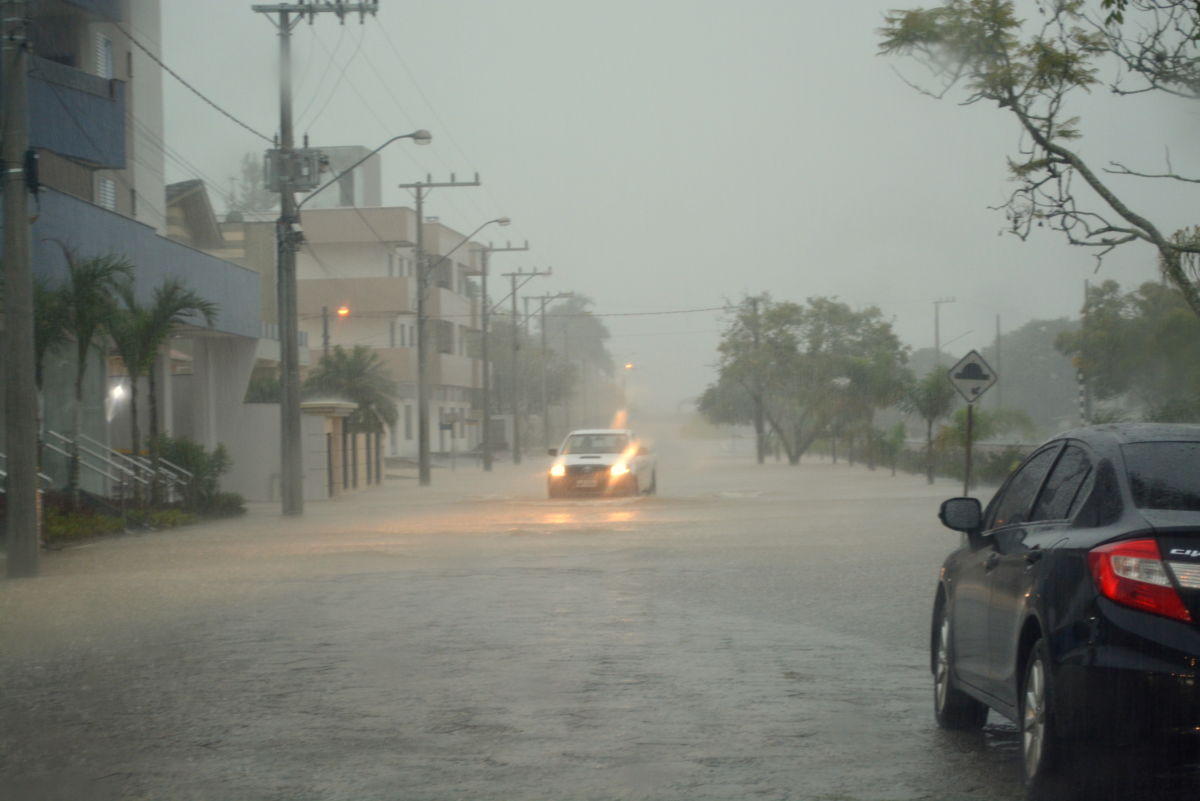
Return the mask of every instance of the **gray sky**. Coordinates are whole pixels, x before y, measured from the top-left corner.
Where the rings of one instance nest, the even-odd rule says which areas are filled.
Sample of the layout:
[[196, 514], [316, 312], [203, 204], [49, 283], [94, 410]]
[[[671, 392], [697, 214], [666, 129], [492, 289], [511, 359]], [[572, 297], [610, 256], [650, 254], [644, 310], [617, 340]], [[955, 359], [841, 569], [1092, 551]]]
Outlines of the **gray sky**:
[[[1051, 233], [1026, 243], [1001, 233], [1003, 215], [987, 210], [1008, 192], [1004, 158], [1017, 144], [1015, 122], [998, 109], [923, 98], [903, 84], [893, 69], [918, 77], [916, 65], [876, 56], [877, 31], [888, 8], [918, 4], [879, 0], [832, 3], [812, 0], [533, 0], [381, 1], [378, 18], [339, 24], [331, 14], [296, 28], [295, 129], [314, 145], [376, 145], [396, 134], [427, 127], [435, 142], [424, 149], [399, 141], [384, 152], [385, 204], [409, 204], [397, 183], [480, 172], [484, 187], [432, 193], [426, 212], [463, 231], [502, 214], [514, 218], [512, 228], [492, 229], [493, 241], [529, 239], [533, 252], [495, 257], [498, 269], [553, 267], [554, 276], [528, 285], [533, 293], [573, 290], [594, 298], [599, 315], [703, 309], [764, 290], [780, 301], [832, 295], [854, 306], [878, 305], [913, 347], [933, 346], [933, 299], [955, 297], [941, 312], [941, 338], [955, 353], [991, 344], [998, 314], [1006, 331], [1033, 319], [1078, 315], [1085, 279], [1114, 278], [1129, 286], [1157, 277], [1151, 250], [1137, 246], [1109, 257], [1098, 274], [1090, 252], [1069, 247]], [[245, 0], [163, 1], [163, 61], [251, 126], [271, 136], [278, 128], [277, 41], [273, 26]], [[614, 358], [637, 364], [633, 386], [665, 407], [698, 394], [712, 378], [722, 316], [708, 312], [608, 319]], [[1194, 138], [1196, 112], [1154, 100], [1124, 101], [1115, 114], [1103, 89], [1082, 107], [1086, 152], [1157, 172], [1167, 145], [1177, 170], [1200, 164]], [[166, 77], [168, 180], [204, 177], [225, 192], [242, 154], [266, 145], [220, 116]], [[1166, 219], [1166, 231], [1190, 222], [1184, 187], [1162, 185], [1137, 208]]]

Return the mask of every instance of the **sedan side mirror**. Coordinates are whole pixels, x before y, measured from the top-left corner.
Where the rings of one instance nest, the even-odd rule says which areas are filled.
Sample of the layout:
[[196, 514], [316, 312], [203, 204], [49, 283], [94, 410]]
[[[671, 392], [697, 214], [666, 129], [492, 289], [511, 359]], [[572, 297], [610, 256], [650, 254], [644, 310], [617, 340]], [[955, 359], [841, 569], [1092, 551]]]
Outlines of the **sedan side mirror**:
[[970, 533], [977, 532], [982, 524], [982, 509], [978, 499], [971, 497], [956, 497], [944, 501], [941, 505], [938, 516], [941, 522], [950, 529], [962, 532]]
[[558, 450], [553, 448], [548, 450], [548, 455], [552, 457], [556, 457], [558, 454]]

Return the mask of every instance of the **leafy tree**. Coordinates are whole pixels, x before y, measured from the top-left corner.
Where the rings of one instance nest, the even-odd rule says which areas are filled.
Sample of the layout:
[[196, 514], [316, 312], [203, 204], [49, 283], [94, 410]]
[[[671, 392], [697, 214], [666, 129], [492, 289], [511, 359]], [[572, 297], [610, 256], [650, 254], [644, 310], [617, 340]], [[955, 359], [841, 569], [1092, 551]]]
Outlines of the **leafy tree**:
[[57, 290], [59, 308], [68, 334], [75, 344], [74, 406], [67, 489], [73, 506], [77, 506], [79, 498], [80, 450], [79, 439], [82, 431], [83, 387], [89, 356], [100, 347], [103, 333], [115, 309], [115, 294], [123, 282], [132, 279], [133, 265], [118, 257], [104, 256], [81, 260], [70, 248], [59, 242], [67, 262], [67, 279]]
[[955, 391], [944, 370], [936, 367], [918, 381], [911, 384], [899, 402], [900, 408], [905, 412], [919, 416], [926, 423], [926, 469], [927, 483], [932, 484], [934, 480], [934, 424], [949, 415], [955, 404]]
[[[523, 418], [529, 414], [541, 412], [541, 385], [544, 368], [546, 380], [546, 404], [552, 406], [567, 403], [576, 390], [582, 373], [576, 359], [586, 362], [591, 361], [585, 353], [572, 353], [569, 359], [554, 342], [549, 316], [547, 320], [547, 348], [543, 352], [540, 334], [526, 335], [523, 325], [517, 329], [518, 351], [515, 366], [513, 359], [513, 327], [510, 317], [495, 317], [489, 329], [489, 350], [492, 363], [492, 391], [490, 397], [494, 407], [493, 412], [512, 413], [514, 385], [519, 386], [519, 413]], [[606, 351], [600, 351], [610, 366], [611, 360]], [[596, 369], [606, 369], [600, 364], [593, 363]], [[522, 436], [527, 444], [532, 440], [527, 436]], [[595, 319], [584, 314], [582, 319]]]
[[[766, 295], [759, 297], [754, 308], [743, 302], [729, 323], [718, 349], [720, 354], [719, 379], [702, 398], [702, 408], [726, 417], [709, 419], [732, 422], [752, 420], [756, 403], [761, 405], [765, 421], [791, 463], [796, 465], [804, 452], [837, 421], [870, 417], [863, 409], [887, 405], [888, 390], [881, 376], [901, 368], [906, 352], [877, 308], [855, 311], [847, 305], [828, 298], [812, 298], [804, 305], [788, 302], [774, 302]], [[848, 388], [858, 377], [862, 397], [853, 397]]]
[[1080, 321], [1061, 318], [1050, 320], [1033, 320], [1012, 331], [1005, 332], [1000, 339], [998, 357], [995, 345], [981, 349], [984, 358], [999, 375], [998, 383], [988, 391], [981, 404], [984, 408], [995, 409], [1004, 407], [1024, 410], [1042, 432], [1059, 430], [1066, 425], [1072, 425], [1079, 414], [1079, 388], [1076, 378], [1076, 367], [1056, 346], [1059, 337], [1078, 330]]
[[[586, 361], [602, 371], [611, 374], [615, 365], [607, 346], [610, 334], [603, 322], [590, 311], [593, 301], [585, 295], [574, 294], [558, 301], [547, 306], [546, 321], [548, 347], [563, 354], [565, 358], [574, 361]], [[503, 327], [502, 318], [492, 318]]]
[[[1200, 62], [1197, 58], [1200, 4], [1165, 0], [1106, 0], [1107, 16], [1098, 19], [1083, 0], [1057, 0], [1037, 3], [1041, 22], [1026, 29], [1009, 0], [945, 0], [937, 8], [890, 11], [881, 32], [880, 53], [911, 56], [928, 69], [937, 88], [920, 90], [940, 98], [962, 86], [965, 104], [993, 103], [1013, 117], [1022, 136], [1017, 155], [1008, 161], [1016, 186], [1003, 207], [1012, 232], [1024, 239], [1040, 226], [1061, 232], [1071, 244], [1095, 249], [1098, 259], [1119, 246], [1136, 241], [1155, 247], [1162, 270], [1194, 313], [1200, 316], [1200, 287], [1197, 260], [1200, 255], [1200, 231], [1194, 228], [1167, 234], [1150, 219], [1132, 208], [1110, 183], [1105, 174], [1194, 183], [1196, 179], [1171, 172], [1152, 173], [1115, 164], [1103, 170], [1075, 144], [1082, 136], [1079, 120], [1066, 112], [1069, 100], [1098, 86], [1098, 66], [1107, 56], [1121, 59], [1135, 85], [1117, 83], [1112, 87], [1116, 95], [1154, 91], [1186, 99], [1200, 98]], [[1080, 182], [1091, 191], [1081, 193]]]
[[279, 200], [278, 194], [267, 191], [263, 172], [262, 157], [255, 153], [247, 153], [242, 156], [239, 177], [231, 178], [233, 187], [232, 198], [229, 204], [229, 211], [247, 212], [272, 210], [277, 207]]
[[342, 398], [358, 405], [348, 419], [349, 427], [354, 431], [375, 433], [383, 430], [384, 425], [393, 426], [398, 418], [398, 409], [394, 399], [398, 392], [397, 383], [388, 373], [378, 354], [366, 345], [355, 345], [349, 352], [340, 345], [334, 347], [329, 355], [323, 356], [319, 364], [308, 376], [303, 387], [303, 394], [309, 398], [330, 396]]
[[[1094, 399], [1136, 409], [1144, 419], [1163, 421], [1200, 421], [1200, 320], [1193, 315], [1178, 290], [1156, 283], [1145, 283], [1135, 291], [1123, 294], [1115, 282], [1107, 281], [1089, 291], [1087, 308], [1080, 330], [1060, 335], [1056, 344], [1087, 376]], [[1107, 420], [1120, 410], [1107, 409], [1101, 412]]]
[[[972, 442], [994, 439], [1015, 431], [1028, 438], [1035, 434], [1035, 426], [1027, 414], [1020, 410], [1008, 409], [991, 410], [976, 408], [972, 414]], [[966, 407], [964, 406], [955, 411], [949, 424], [942, 426], [936, 438], [937, 449], [944, 451], [951, 448], [966, 449]]]

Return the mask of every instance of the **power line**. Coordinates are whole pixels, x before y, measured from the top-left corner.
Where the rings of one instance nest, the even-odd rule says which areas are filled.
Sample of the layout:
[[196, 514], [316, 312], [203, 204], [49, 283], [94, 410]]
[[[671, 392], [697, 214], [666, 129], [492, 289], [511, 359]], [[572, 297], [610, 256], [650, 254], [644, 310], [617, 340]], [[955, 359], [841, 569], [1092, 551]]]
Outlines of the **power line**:
[[[298, 123], [308, 129], [315, 125], [338, 92], [339, 88], [346, 79], [348, 69], [360, 53], [365, 36], [365, 26], [360, 33], [355, 49], [344, 64], [336, 64], [334, 60], [336, 56], [336, 49], [331, 54], [314, 31], [314, 36], [330, 57], [330, 64], [339, 68], [339, 75], [321, 106], [310, 119], [304, 121], [304, 116], [315, 100], [316, 94], [300, 116]], [[341, 37], [335, 47], [340, 46]]]
[[[461, 146], [416, 79], [412, 71], [401, 55], [398, 48], [392, 40], [387, 30], [376, 17], [371, 20], [379, 30], [385, 42], [425, 105], [429, 110], [437, 124], [439, 137], [444, 135], [466, 163], [471, 164], [472, 160]], [[483, 190], [492, 202], [495, 208], [501, 210], [505, 208], [503, 204], [499, 203], [488, 187], [484, 185]]]
[[210, 99], [168, 66], [152, 52], [142, 44], [119, 23], [114, 23], [115, 27], [148, 57], [190, 91], [210, 106], [235, 123], [249, 132], [269, 143], [274, 144], [274, 140], [251, 127]]

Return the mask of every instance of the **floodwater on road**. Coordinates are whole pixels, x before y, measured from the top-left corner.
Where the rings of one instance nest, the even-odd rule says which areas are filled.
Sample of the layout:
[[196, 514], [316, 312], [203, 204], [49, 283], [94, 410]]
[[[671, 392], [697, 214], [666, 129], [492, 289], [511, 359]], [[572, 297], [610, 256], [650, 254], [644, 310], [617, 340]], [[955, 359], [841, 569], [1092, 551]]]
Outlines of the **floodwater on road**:
[[604, 500], [546, 500], [543, 456], [483, 473], [475, 463], [435, 471], [433, 487], [421, 488], [406, 474], [351, 497], [308, 505], [302, 519], [282, 519], [274, 506], [256, 505], [246, 517], [165, 532], [116, 537], [46, 555], [39, 579], [0, 582], [0, 799], [827, 799], [1021, 799], [1017, 731], [995, 717], [982, 734], [955, 736], [937, 730], [929, 707], [928, 616], [940, 560], [958, 540], [935, 521], [937, 502], [958, 491], [952, 484], [821, 460], [760, 466], [725, 442], [660, 442], [658, 497]]

